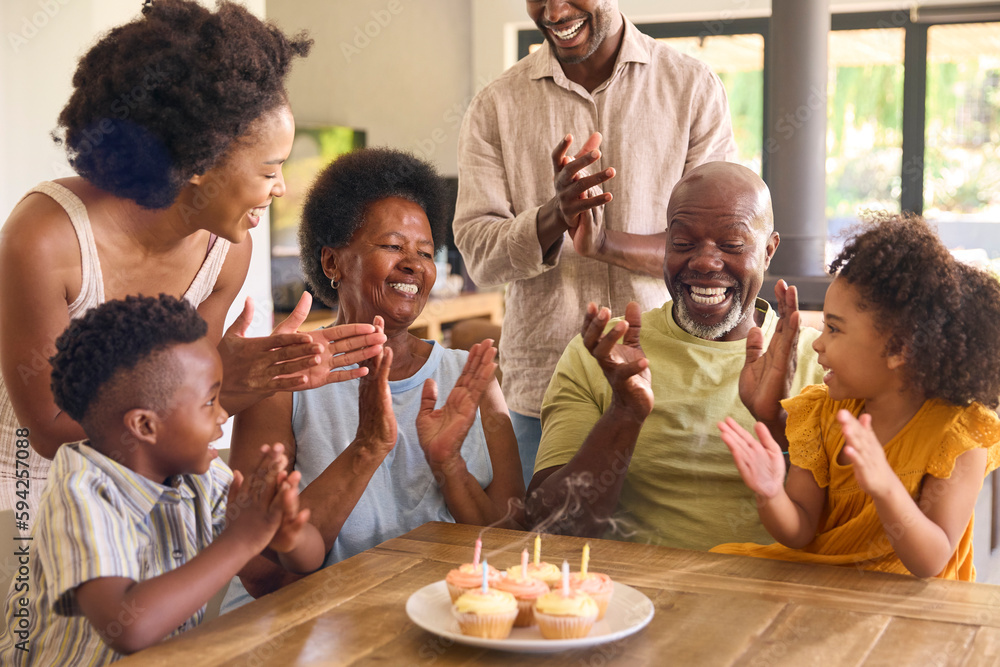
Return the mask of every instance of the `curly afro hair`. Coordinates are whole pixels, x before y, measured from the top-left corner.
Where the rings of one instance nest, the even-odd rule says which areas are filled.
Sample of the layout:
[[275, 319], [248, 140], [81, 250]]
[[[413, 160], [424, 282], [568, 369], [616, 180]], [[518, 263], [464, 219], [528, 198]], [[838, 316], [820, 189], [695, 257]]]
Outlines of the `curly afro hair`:
[[975, 401], [996, 409], [1000, 398], [1000, 285], [992, 276], [956, 261], [927, 222], [920, 216], [873, 211], [856, 231], [830, 266], [831, 273], [846, 280], [860, 294], [859, 308], [872, 312], [877, 329], [887, 337], [885, 355], [902, 354], [909, 381], [921, 389], [927, 398], [938, 398], [963, 407]]
[[958, 262], [957, 270], [963, 293], [962, 315], [965, 325], [965, 333], [970, 353], [977, 355], [963, 369], [967, 376], [964, 380], [976, 400], [993, 409], [1000, 407], [1000, 280], [990, 273]]
[[143, 7], [143, 17], [113, 29], [82, 57], [72, 80], [74, 91], [59, 117], [54, 139], [65, 145], [70, 163], [77, 173], [99, 188], [153, 210], [170, 207], [191, 175], [203, 173], [218, 162], [235, 139], [247, 134], [255, 120], [287, 103], [284, 80], [294, 56], [307, 56], [312, 42], [302, 34], [290, 39], [275, 26], [262, 22], [239, 4], [221, 1], [215, 13], [190, 0], [159, 0]]
[[[57, 406], [86, 428], [98, 412], [106, 414], [141, 407], [162, 411], [168, 407], [177, 379], [171, 371], [156, 362], [160, 353], [175, 345], [195, 342], [207, 334], [207, 325], [191, 304], [162, 293], [157, 297], [129, 296], [124, 299], [105, 302], [71, 323], [56, 342], [57, 353], [49, 360], [52, 366], [51, 387]], [[106, 404], [119, 402], [123, 399], [129, 401], [128, 406]], [[113, 390], [117, 384], [121, 391]]]
[[336, 303], [337, 296], [323, 270], [321, 258], [323, 247], [345, 247], [365, 221], [366, 212], [373, 203], [391, 197], [398, 197], [414, 202], [422, 208], [428, 219], [435, 247], [440, 249], [445, 243], [449, 222], [446, 218], [445, 184], [431, 165], [406, 152], [384, 148], [359, 149], [341, 156], [324, 169], [311, 187], [305, 202], [298, 234], [302, 272], [313, 293], [330, 307]]

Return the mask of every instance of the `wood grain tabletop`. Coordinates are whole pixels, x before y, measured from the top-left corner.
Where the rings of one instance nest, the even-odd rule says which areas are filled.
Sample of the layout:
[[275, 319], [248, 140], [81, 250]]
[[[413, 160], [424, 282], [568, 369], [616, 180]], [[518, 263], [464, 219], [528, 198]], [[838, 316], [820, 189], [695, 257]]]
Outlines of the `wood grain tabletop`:
[[[590, 542], [590, 569], [639, 590], [652, 601], [656, 613], [648, 626], [631, 636], [610, 644], [547, 654], [510, 653], [463, 645], [421, 629], [406, 616], [405, 605], [412, 592], [441, 579], [458, 564], [469, 562], [480, 527], [442, 523], [429, 523], [170, 640], [120, 661], [121, 666], [266, 665], [569, 665], [587, 667], [610, 665], [798, 665], [1000, 665], [1000, 586], [920, 579], [858, 570], [698, 552], [624, 542], [543, 535], [542, 559], [557, 565], [567, 558], [577, 570], [582, 546]], [[532, 549], [534, 533], [490, 528], [483, 533], [483, 552], [499, 570], [520, 562], [521, 549]]]

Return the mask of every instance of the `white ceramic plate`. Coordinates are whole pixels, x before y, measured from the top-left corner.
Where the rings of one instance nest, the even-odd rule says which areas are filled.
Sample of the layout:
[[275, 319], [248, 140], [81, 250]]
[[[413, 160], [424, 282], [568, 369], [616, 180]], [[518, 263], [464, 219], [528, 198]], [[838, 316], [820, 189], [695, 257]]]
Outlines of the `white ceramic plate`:
[[463, 644], [512, 652], [545, 653], [588, 647], [618, 640], [637, 632], [648, 624], [654, 615], [653, 603], [643, 593], [629, 586], [615, 582], [613, 594], [604, 619], [594, 624], [588, 636], [577, 639], [549, 640], [543, 638], [537, 626], [513, 629], [509, 637], [505, 639], [489, 639], [463, 635], [452, 613], [452, 605], [446, 583], [442, 580], [423, 587], [410, 596], [406, 604], [406, 611], [410, 619], [418, 626], [430, 632]]

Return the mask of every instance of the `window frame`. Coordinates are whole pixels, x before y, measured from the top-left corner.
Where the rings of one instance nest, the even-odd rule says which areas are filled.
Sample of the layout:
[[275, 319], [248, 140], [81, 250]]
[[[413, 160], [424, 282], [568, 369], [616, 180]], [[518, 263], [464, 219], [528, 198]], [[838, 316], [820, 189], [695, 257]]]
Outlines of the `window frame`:
[[[924, 207], [924, 159], [925, 147], [928, 31], [931, 26], [967, 23], [1000, 23], [1000, 3], [993, 4], [947, 7], [948, 12], [925, 19], [916, 18], [907, 10], [843, 13], [831, 14], [831, 30], [849, 30], [903, 28], [904, 36], [901, 181], [900, 210], [922, 215]], [[654, 38], [697, 37], [748, 34], [760, 34], [764, 39], [763, 108], [762, 146], [767, 146], [771, 135], [768, 122], [769, 110], [770, 29], [772, 20], [768, 17], [695, 21], [636, 23], [637, 29]], [[540, 35], [536, 27], [518, 30], [518, 59], [527, 55], [530, 45], [539, 43]], [[762, 151], [762, 179], [770, 184], [768, 151]]]

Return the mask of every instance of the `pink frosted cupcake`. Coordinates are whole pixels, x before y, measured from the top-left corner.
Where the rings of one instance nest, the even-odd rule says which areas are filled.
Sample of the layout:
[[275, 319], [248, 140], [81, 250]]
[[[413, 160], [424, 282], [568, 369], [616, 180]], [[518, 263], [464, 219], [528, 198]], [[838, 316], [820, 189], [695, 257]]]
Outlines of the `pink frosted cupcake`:
[[453, 612], [463, 634], [491, 639], [504, 639], [509, 635], [518, 613], [518, 604], [513, 595], [507, 592], [491, 589], [484, 592], [479, 588], [462, 594], [454, 603]]
[[[464, 564], [450, 571], [445, 579], [452, 602], [456, 601], [463, 593], [481, 587], [483, 578], [482, 573], [482, 566], [480, 562], [482, 543], [481, 538], [476, 538], [472, 563]], [[502, 577], [498, 570], [487, 564], [487, 582], [491, 588]]]
[[613, 592], [614, 584], [608, 575], [600, 573], [589, 572], [585, 574], [579, 572], [570, 574], [570, 589], [588, 594], [597, 605], [598, 609], [597, 621], [602, 620], [606, 613], [609, 602]]
[[[456, 601], [463, 593], [480, 589], [482, 581], [482, 564], [468, 563], [450, 571], [445, 579], [452, 602]], [[487, 580], [490, 587], [494, 587], [500, 580], [502, 576], [499, 571], [487, 564]]]
[[508, 568], [506, 576], [502, 577], [496, 585], [496, 589], [512, 593], [518, 603], [518, 615], [514, 622], [514, 627], [527, 627], [534, 624], [534, 605], [537, 598], [549, 592], [549, 587], [542, 581], [527, 575], [527, 549], [522, 554], [522, 565]]
[[541, 596], [536, 600], [535, 611], [535, 620], [543, 637], [547, 639], [562, 639], [581, 638], [588, 635], [597, 618], [598, 612], [597, 604], [584, 592], [571, 592], [567, 595], [554, 591]]

